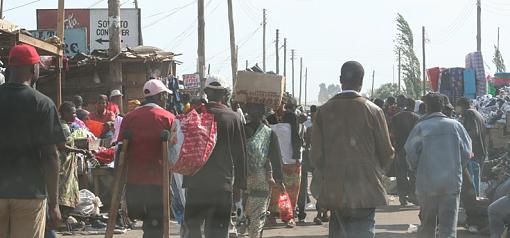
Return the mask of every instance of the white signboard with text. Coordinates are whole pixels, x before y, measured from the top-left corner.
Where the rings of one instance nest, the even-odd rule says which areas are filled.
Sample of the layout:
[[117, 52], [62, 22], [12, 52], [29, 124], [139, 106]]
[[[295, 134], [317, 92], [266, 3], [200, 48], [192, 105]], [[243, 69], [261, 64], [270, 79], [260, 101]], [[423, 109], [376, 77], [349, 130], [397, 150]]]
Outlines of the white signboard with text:
[[90, 9], [90, 50], [101, 49], [108, 49], [109, 45], [109, 24], [120, 24], [121, 44], [121, 48], [131, 47], [139, 46], [139, 13], [138, 9], [121, 9], [120, 21], [117, 19], [108, 19], [108, 9]]

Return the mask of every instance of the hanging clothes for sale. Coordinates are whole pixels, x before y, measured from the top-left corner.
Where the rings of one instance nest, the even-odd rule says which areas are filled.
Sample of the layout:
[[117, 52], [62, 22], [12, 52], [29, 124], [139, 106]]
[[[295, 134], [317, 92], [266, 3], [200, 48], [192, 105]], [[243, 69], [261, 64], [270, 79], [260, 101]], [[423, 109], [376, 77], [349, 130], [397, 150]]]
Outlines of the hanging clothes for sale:
[[478, 96], [482, 96], [487, 94], [487, 84], [484, 65], [482, 53], [480, 52], [474, 52], [468, 54], [465, 59], [465, 67], [468, 68], [474, 69], [476, 74], [476, 86], [477, 84], [476, 95]]
[[476, 97], [476, 74], [474, 69], [465, 69], [464, 72], [464, 97], [470, 98], [471, 99], [475, 99]]
[[464, 68], [450, 68], [443, 71], [441, 74], [439, 85], [439, 89], [440, 93], [445, 95], [449, 98], [451, 103], [455, 105], [456, 100], [464, 95], [464, 80], [463, 82], [464, 74]]
[[432, 91], [437, 92], [439, 91], [439, 82], [441, 70], [439, 67], [435, 67], [433, 68], [427, 69], [427, 76], [430, 82]]

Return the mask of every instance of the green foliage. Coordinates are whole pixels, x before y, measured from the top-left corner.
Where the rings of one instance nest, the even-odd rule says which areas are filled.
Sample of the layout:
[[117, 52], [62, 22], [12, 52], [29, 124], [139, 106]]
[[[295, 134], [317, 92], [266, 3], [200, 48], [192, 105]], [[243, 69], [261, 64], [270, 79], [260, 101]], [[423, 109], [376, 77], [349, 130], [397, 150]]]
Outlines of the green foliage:
[[398, 55], [400, 50], [401, 58], [401, 65], [402, 77], [405, 87], [405, 93], [410, 96], [414, 98], [420, 98], [422, 90], [421, 76], [420, 63], [418, 59], [414, 50], [414, 41], [413, 34], [411, 28], [408, 23], [401, 14], [398, 14], [396, 21], [397, 23], [397, 33], [395, 41], [395, 48], [394, 50], [398, 61]]
[[495, 64], [496, 68], [496, 72], [505, 72], [506, 70], [506, 68], [503, 57], [498, 47], [494, 45], [495, 51], [493, 59], [493, 63]]
[[388, 83], [382, 85], [374, 91], [374, 95], [371, 96], [371, 98], [376, 98], [383, 99], [383, 100], [391, 96], [396, 96], [398, 92], [398, 84]]

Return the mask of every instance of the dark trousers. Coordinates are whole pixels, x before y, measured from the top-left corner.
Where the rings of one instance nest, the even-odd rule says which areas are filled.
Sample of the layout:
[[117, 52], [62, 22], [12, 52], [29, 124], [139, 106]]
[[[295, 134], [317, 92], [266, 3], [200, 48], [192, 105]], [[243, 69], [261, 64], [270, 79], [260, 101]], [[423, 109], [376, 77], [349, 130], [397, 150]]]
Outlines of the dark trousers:
[[232, 204], [232, 192], [222, 191], [206, 191], [202, 189], [188, 188], [186, 192], [186, 199], [184, 219], [184, 225], [183, 238], [202, 238], [201, 225], [204, 224], [204, 232], [205, 238], [227, 238], [231, 215]]
[[143, 221], [143, 238], [159, 238], [163, 236], [163, 213], [162, 190], [162, 186], [156, 185], [136, 185], [128, 184], [126, 194], [129, 214], [131, 218], [139, 219]]
[[298, 215], [298, 219], [302, 220], [306, 218], [307, 213], [306, 215], [305, 209], [306, 211], [306, 205], [310, 200], [309, 196], [308, 195], [308, 184], [309, 186], [308, 179], [308, 175], [309, 167], [308, 163], [303, 163], [301, 167], [301, 174], [300, 189], [297, 204]]
[[395, 162], [395, 168], [397, 185], [397, 189], [399, 197], [401, 203], [407, 203], [408, 197], [414, 194], [415, 186], [415, 180], [414, 175], [410, 171], [406, 159], [405, 151], [402, 150], [397, 152], [397, 156]]
[[331, 215], [329, 226], [329, 238], [373, 238], [375, 235], [375, 208], [362, 208], [360, 209], [354, 209], [332, 210]]

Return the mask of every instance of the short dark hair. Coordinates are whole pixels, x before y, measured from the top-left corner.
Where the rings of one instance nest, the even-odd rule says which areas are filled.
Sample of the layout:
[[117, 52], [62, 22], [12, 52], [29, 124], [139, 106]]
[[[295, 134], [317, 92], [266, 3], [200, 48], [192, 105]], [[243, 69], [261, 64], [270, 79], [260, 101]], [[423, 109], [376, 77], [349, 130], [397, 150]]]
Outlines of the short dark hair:
[[373, 100], [373, 103], [379, 107], [382, 108], [384, 107], [384, 100], [380, 99], [381, 98], [377, 98]]
[[410, 98], [407, 98], [406, 100], [406, 104], [405, 104], [407, 109], [413, 111], [415, 107], [416, 103], [414, 99]]
[[386, 97], [386, 104], [387, 104], [391, 105], [396, 104], [396, 100], [395, 97], [391, 96], [390, 95], [387, 99]]
[[108, 102], [108, 97], [106, 95], [102, 94], [101, 94], [97, 96], [97, 99], [96, 103], [102, 101]]
[[456, 103], [457, 106], [461, 106], [465, 108], [469, 108], [470, 106], [470, 101], [469, 99], [465, 97], [462, 97], [458, 99]]
[[310, 112], [312, 113], [317, 112], [317, 106], [315, 105], [311, 105], [310, 108]]
[[355, 61], [349, 61], [345, 63], [344, 63], [341, 69], [341, 76], [340, 76], [342, 85], [343, 84], [354, 85], [361, 85], [363, 80], [364, 74], [364, 69], [362, 65], [359, 62]]
[[60, 113], [66, 112], [70, 112], [73, 110], [71, 109], [75, 107], [75, 104], [73, 102], [67, 101], [65, 101], [60, 105], [59, 110]]
[[423, 97], [423, 100], [426, 105], [427, 111], [428, 113], [441, 112], [443, 109], [444, 103], [444, 99], [443, 95], [436, 93], [429, 93]]

